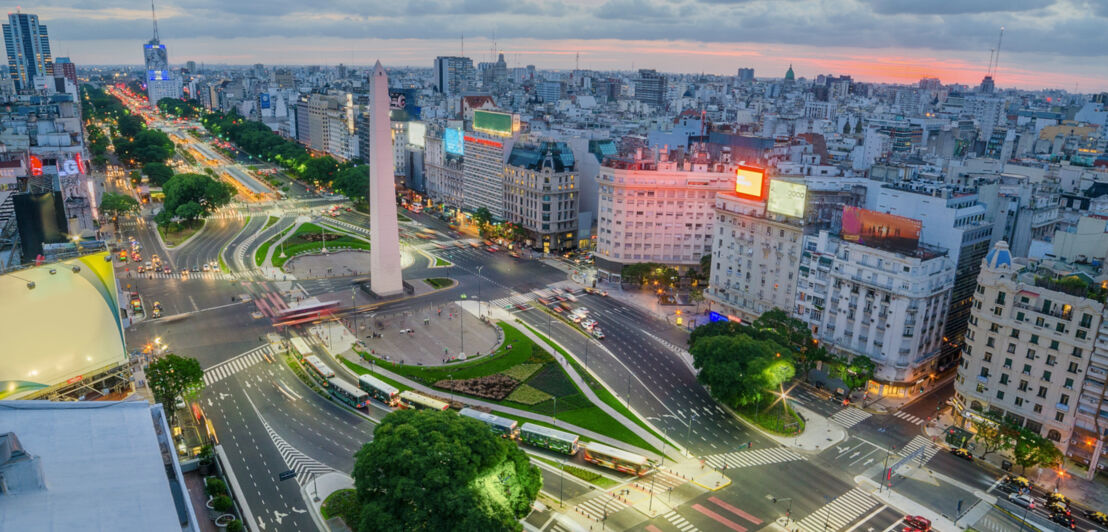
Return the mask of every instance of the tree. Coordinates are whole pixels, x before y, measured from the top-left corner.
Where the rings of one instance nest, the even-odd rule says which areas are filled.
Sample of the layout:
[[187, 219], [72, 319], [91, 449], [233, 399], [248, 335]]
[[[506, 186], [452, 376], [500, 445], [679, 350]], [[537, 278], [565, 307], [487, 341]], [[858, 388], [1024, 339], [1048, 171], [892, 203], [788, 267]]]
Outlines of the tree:
[[486, 207], [479, 207], [474, 213], [472, 217], [474, 222], [478, 224], [479, 231], [484, 231], [484, 229], [492, 220], [492, 214]]
[[395, 530], [521, 530], [519, 519], [527, 514], [541, 486], [541, 475], [517, 446], [493, 433], [481, 422], [449, 412], [401, 410], [387, 415], [374, 431], [374, 438], [357, 452], [353, 474], [360, 511], [360, 522], [347, 524], [360, 531]]
[[167, 182], [164, 187], [165, 199], [162, 221], [167, 212], [170, 217], [176, 216], [187, 222], [205, 216], [217, 208], [228, 203], [233, 198], [234, 190], [231, 185], [215, 180], [208, 176], [199, 174], [186, 173], [176, 175]]
[[129, 213], [138, 211], [140, 207], [139, 202], [132, 197], [124, 194], [112, 193], [106, 193], [101, 197], [100, 211], [104, 213], [110, 214], [115, 217]]
[[875, 363], [868, 357], [863, 355], [855, 355], [848, 364], [843, 364], [839, 369], [839, 377], [848, 388], [848, 394], [853, 390], [864, 387], [873, 377], [876, 367]]
[[985, 417], [971, 416], [970, 421], [975, 431], [974, 439], [982, 450], [981, 459], [992, 453], [1011, 449], [1014, 444], [1014, 431], [995, 416], [991, 415]]
[[335, 177], [333, 185], [334, 189], [356, 203], [366, 203], [368, 196], [368, 183], [369, 175], [368, 166], [364, 165], [346, 167], [339, 170]]
[[151, 184], [161, 187], [172, 178], [174, 174], [173, 169], [166, 164], [161, 162], [151, 162], [144, 165], [142, 171], [148, 178]]
[[126, 114], [117, 120], [117, 130], [120, 136], [126, 138], [132, 138], [145, 129], [145, 123], [141, 117], [130, 114]]
[[203, 388], [203, 372], [198, 361], [194, 358], [182, 357], [175, 354], [168, 354], [151, 363], [146, 370], [147, 382], [152, 391], [155, 401], [162, 404], [168, 420], [172, 423], [175, 418], [177, 398], [191, 398]]
[[745, 406], [760, 403], [768, 394], [768, 390], [791, 378], [790, 369], [775, 365], [779, 362], [790, 363], [787, 357], [779, 357], [780, 347], [771, 342], [756, 340], [746, 335], [732, 336], [714, 336], [698, 340], [690, 351], [693, 357], [693, 365], [698, 371], [697, 380], [708, 387], [713, 398], [731, 406]]
[[1021, 427], [1014, 437], [1013, 455], [1015, 463], [1021, 466], [1021, 472], [1025, 472], [1027, 467], [1042, 466], [1051, 467], [1061, 462], [1063, 453], [1048, 439], [1037, 433]]
[[698, 271], [699, 279], [706, 282], [710, 280], [711, 267], [712, 263], [712, 254], [709, 253], [702, 256], [699, 260], [699, 267]]

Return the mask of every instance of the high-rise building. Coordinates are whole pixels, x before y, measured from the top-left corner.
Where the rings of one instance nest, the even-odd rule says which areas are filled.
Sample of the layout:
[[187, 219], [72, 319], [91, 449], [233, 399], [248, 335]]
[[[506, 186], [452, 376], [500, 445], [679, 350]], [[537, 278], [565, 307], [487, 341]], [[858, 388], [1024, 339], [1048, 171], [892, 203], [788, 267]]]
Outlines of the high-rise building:
[[35, 76], [53, 76], [53, 64], [48, 35], [47, 26], [40, 24], [37, 15], [17, 12], [8, 14], [9, 23], [3, 25], [3, 29], [8, 61], [10, 76], [17, 90], [32, 89]]
[[754, 68], [739, 68], [737, 72], [737, 81], [740, 83], [749, 83], [754, 81]]
[[162, 98], [180, 98], [182, 92], [180, 79], [169, 70], [168, 57], [166, 46], [160, 42], [156, 16], [152, 2], [153, 32], [152, 39], [144, 44], [143, 50], [146, 74], [147, 95], [151, 106], [155, 106]]
[[468, 57], [446, 56], [440, 56], [435, 59], [433, 77], [436, 91], [448, 95], [458, 95], [465, 91], [473, 88], [475, 79], [475, 72], [472, 60]]
[[505, 218], [504, 199], [505, 194], [504, 171], [504, 164], [514, 144], [514, 137], [479, 131], [467, 131], [464, 135], [464, 145], [465, 163], [463, 167], [463, 195], [466, 209], [475, 210], [484, 206], [496, 218], [501, 219]]
[[561, 252], [575, 248], [578, 238], [579, 183], [574, 156], [567, 143], [546, 141], [535, 144], [529, 143], [517, 143], [512, 149], [504, 170], [505, 194], [505, 219], [523, 227], [528, 233], [526, 244], [535, 249], [541, 249], [544, 253]]
[[186, 68], [190, 74], [195, 74], [197, 73], [197, 66], [195, 61], [189, 60], [191, 61], [187, 61], [186, 66]]
[[971, 420], [990, 413], [1041, 435], [1054, 442], [1065, 453], [1085, 445], [1086, 457], [1089, 448], [1083, 437], [1077, 446], [1072, 436], [1077, 418], [1083, 418], [1083, 429], [1099, 436], [1096, 420], [1108, 370], [1097, 349], [1104, 308], [1103, 275], [1090, 266], [1049, 260], [1035, 261], [1012, 257], [1006, 243], [1001, 240], [989, 251], [981, 267], [973, 300], [973, 309], [962, 360], [955, 383], [955, 410]]
[[653, 69], [639, 69], [639, 77], [634, 80], [635, 94], [635, 99], [639, 101], [657, 106], [663, 109], [665, 105], [666, 87], [666, 77]]
[[76, 85], [78, 84], [75, 64], [71, 61], [69, 57], [57, 57], [54, 62], [54, 71], [56, 76], [60, 75], [62, 77], [68, 79]]

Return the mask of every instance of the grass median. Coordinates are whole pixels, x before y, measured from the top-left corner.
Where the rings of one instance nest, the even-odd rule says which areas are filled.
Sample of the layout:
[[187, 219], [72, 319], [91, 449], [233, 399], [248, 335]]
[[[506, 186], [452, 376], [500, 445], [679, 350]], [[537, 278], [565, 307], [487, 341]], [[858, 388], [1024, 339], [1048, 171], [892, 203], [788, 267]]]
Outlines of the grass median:
[[157, 229], [167, 248], [171, 248], [179, 245], [202, 229], [205, 223], [205, 219], [199, 219], [183, 223], [171, 222], [165, 226], [158, 224]]
[[341, 231], [331, 230], [327, 231], [321, 226], [311, 223], [304, 223], [285, 242], [283, 250], [286, 257], [274, 256], [271, 261], [274, 267], [280, 268], [290, 259], [297, 255], [322, 251], [324, 247], [323, 238], [326, 238], [326, 249], [331, 250], [370, 250], [370, 243], [362, 239]]
[[254, 263], [258, 266], [262, 266], [269, 249], [273, 245], [291, 230], [291, 226], [263, 242], [256, 250], [254, 257]]

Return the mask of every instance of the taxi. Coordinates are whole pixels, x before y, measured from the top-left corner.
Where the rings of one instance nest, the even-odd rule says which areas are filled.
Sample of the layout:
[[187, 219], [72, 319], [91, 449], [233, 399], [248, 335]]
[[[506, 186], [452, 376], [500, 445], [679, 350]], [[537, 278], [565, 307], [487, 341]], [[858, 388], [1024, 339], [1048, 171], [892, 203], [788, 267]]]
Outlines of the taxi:
[[1089, 520], [1103, 526], [1108, 526], [1108, 515], [1098, 511], [1090, 511], [1085, 515]]
[[973, 461], [973, 457], [971, 453], [967, 450], [963, 448], [954, 448], [950, 450], [951, 454], [959, 458], [969, 461]]

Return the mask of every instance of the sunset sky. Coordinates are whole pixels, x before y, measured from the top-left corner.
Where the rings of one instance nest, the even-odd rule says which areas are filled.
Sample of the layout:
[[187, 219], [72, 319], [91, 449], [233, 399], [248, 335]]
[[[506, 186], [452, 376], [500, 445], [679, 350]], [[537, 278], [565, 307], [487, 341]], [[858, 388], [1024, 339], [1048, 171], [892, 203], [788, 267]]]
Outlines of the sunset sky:
[[[758, 77], [781, 77], [791, 63], [798, 76], [849, 74], [862, 81], [913, 83], [923, 76], [939, 77], [944, 83], [980, 83], [1001, 26], [1006, 27], [996, 80], [999, 87], [1054, 88], [1083, 92], [1108, 91], [1108, 0], [553, 0], [313, 0], [198, 0], [158, 3], [159, 29], [172, 63], [289, 64], [369, 65], [379, 58], [387, 65], [430, 66], [435, 55], [459, 55], [464, 34], [464, 53], [477, 61], [491, 60], [494, 42], [512, 67], [532, 64], [541, 69], [573, 69], [578, 53], [581, 67], [600, 70], [650, 68], [668, 72], [700, 72], [733, 75], [738, 67], [754, 67]], [[150, 8], [132, 0], [44, 0], [26, 10], [38, 14], [49, 29], [55, 57], [68, 55], [78, 64], [140, 64], [141, 43], [151, 37]]]

